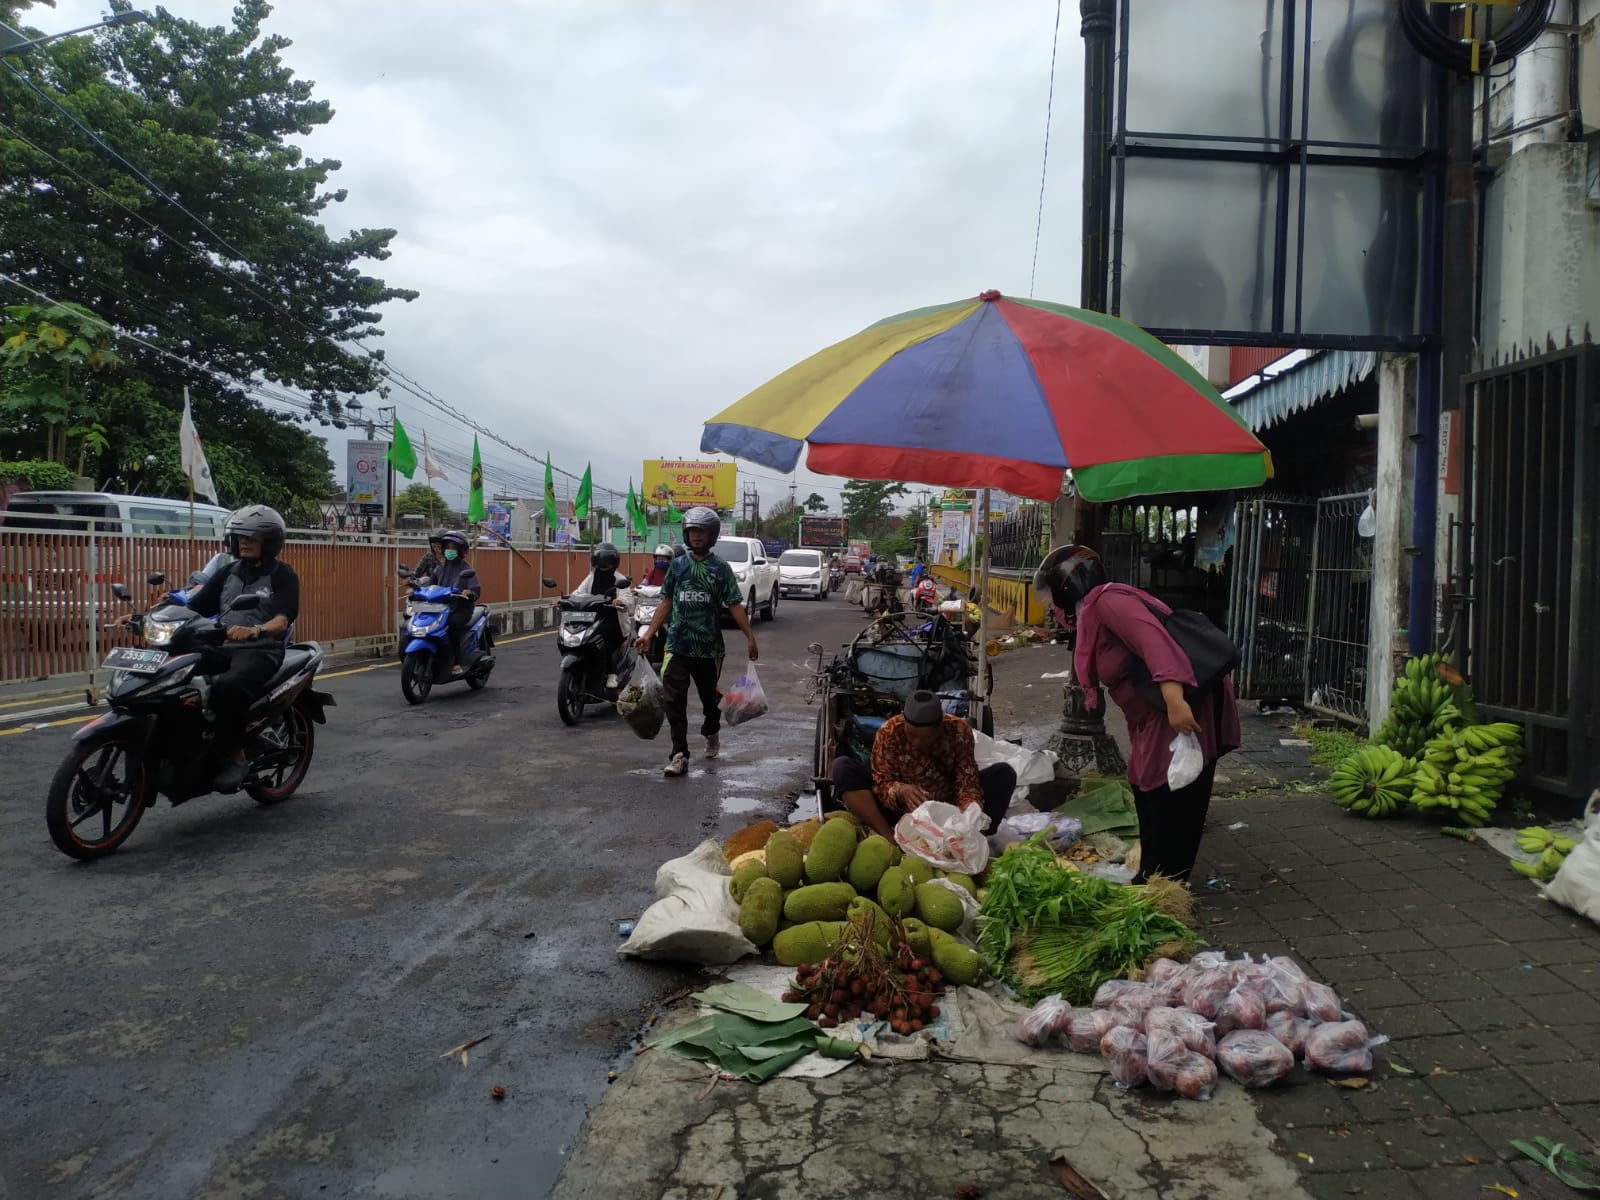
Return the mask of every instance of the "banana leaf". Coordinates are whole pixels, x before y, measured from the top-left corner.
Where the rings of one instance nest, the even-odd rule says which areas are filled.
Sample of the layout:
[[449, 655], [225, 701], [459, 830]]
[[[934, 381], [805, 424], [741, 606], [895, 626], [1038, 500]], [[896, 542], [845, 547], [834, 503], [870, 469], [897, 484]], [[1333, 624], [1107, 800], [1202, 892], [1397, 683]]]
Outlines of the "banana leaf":
[[665, 1049], [687, 1058], [713, 1063], [723, 1072], [746, 1081], [759, 1083], [778, 1073], [816, 1048], [818, 1032], [812, 1021], [799, 1017], [776, 1023], [762, 1022], [732, 1013], [717, 1012], [661, 1034], [645, 1043], [655, 1049]]
[[1078, 795], [1056, 808], [1054, 812], [1080, 820], [1084, 837], [1103, 831], [1115, 832], [1127, 840], [1138, 839], [1138, 821], [1131, 788], [1124, 777], [1086, 776], [1082, 780]]
[[760, 1022], [777, 1023], [788, 1021], [803, 1014], [808, 1006], [802, 1002], [782, 1002], [745, 983], [733, 982], [714, 985], [690, 997], [706, 1006], [743, 1016]]

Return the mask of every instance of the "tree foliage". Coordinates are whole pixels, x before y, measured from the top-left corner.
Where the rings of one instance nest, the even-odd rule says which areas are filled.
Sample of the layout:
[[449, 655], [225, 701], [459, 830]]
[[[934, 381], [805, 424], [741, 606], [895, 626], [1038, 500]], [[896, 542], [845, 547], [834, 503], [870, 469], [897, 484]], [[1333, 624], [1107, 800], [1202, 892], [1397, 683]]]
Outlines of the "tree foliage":
[[788, 498], [782, 498], [774, 503], [762, 517], [762, 527], [771, 537], [793, 541], [798, 539], [798, 520], [801, 509], [794, 501]]
[[448, 515], [450, 508], [442, 495], [430, 485], [422, 482], [413, 482], [395, 497], [394, 507], [396, 517], [417, 514], [427, 517], [430, 521]]
[[7, 305], [0, 321], [0, 411], [11, 428], [44, 440], [44, 459], [70, 466], [69, 449], [75, 441], [80, 474], [89, 450], [102, 451], [108, 443], [93, 396], [98, 376], [108, 375], [118, 364], [107, 325], [80, 305]]
[[829, 505], [826, 499], [818, 493], [812, 491], [804, 502], [804, 507], [807, 512], [818, 513], [827, 511]]
[[842, 490], [843, 515], [847, 518], [852, 534], [871, 539], [885, 533], [885, 523], [891, 512], [893, 498], [907, 494], [907, 489], [904, 484], [886, 481], [850, 479]]
[[71, 488], [74, 481], [72, 472], [60, 463], [38, 460], [0, 462], [0, 485], [10, 481], [19, 484], [21, 490], [66, 490]]
[[[378, 305], [415, 296], [366, 273], [366, 262], [386, 258], [394, 230], [363, 229], [332, 236], [330, 207], [345, 196], [328, 185], [338, 161], [306, 158], [294, 142], [330, 120], [333, 112], [279, 57], [290, 42], [261, 30], [271, 7], [263, 0], [239, 0], [230, 26], [207, 27], [156, 8], [151, 21], [61, 40], [8, 60], [27, 80], [0, 68], [0, 270], [41, 293], [82, 305], [114, 326], [128, 388], [98, 416], [112, 435], [101, 453], [90, 455], [90, 472], [109, 486], [143, 468], [145, 421], [170, 412], [174, 439], [185, 384], [224, 501], [260, 500], [284, 507], [296, 498], [325, 496], [332, 466], [321, 441], [284, 414], [266, 411], [243, 388], [291, 386], [309, 397], [307, 419], [339, 423], [345, 399], [383, 388], [379, 363], [346, 343], [378, 336]], [[54, 99], [183, 207], [170, 204], [47, 101]], [[9, 431], [0, 438], [0, 454], [41, 454], [47, 447], [35, 432]], [[18, 0], [0, 0], [0, 20], [18, 25]], [[169, 472], [159, 471], [163, 490], [176, 494]]]

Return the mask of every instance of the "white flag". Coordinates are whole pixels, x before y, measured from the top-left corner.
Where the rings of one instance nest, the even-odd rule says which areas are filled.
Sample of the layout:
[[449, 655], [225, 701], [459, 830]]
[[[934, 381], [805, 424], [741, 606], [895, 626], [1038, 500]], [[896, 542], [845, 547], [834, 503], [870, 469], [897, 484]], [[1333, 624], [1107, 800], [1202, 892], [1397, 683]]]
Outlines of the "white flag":
[[428, 449], [427, 436], [425, 429], [423, 435], [423, 456], [422, 465], [426, 479], [433, 479], [448, 480], [448, 475], [438, 463], [432, 459]]
[[218, 493], [197, 432], [193, 424], [188, 389], [184, 388], [184, 405], [180, 426], [180, 444], [182, 469], [190, 480], [193, 492], [207, 497], [214, 504], [219, 504]]

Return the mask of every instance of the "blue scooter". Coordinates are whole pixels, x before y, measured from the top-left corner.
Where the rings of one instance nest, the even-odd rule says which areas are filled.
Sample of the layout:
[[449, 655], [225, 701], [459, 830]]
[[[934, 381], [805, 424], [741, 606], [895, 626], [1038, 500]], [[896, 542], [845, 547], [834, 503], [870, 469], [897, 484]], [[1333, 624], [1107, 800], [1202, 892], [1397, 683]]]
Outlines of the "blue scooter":
[[[494, 666], [493, 637], [487, 606], [478, 605], [466, 630], [462, 634], [462, 646], [458, 661], [464, 671], [458, 675], [442, 672], [440, 662], [447, 638], [451, 636], [448, 626], [452, 605], [465, 602], [460, 594], [448, 588], [430, 585], [425, 575], [411, 580], [412, 594], [405, 610], [406, 628], [410, 638], [405, 647], [401, 670], [401, 689], [407, 701], [414, 705], [424, 703], [435, 684], [463, 681], [474, 691], [485, 685]], [[397, 573], [403, 578], [410, 579], [410, 571], [402, 566]]]

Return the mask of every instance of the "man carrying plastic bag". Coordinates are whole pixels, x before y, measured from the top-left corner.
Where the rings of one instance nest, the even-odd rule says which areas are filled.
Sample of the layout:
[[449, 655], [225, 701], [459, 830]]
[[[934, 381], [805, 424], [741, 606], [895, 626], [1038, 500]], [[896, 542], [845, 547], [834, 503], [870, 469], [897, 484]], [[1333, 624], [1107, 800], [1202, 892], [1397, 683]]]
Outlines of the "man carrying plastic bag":
[[906, 701], [903, 712], [886, 722], [873, 740], [870, 771], [855, 759], [844, 755], [835, 760], [830, 771], [834, 789], [842, 804], [876, 832], [893, 841], [895, 821], [933, 800], [964, 810], [977, 809], [983, 819], [971, 821], [979, 841], [1004, 818], [1016, 786], [1016, 770], [1007, 763], [997, 763], [980, 771], [976, 763], [974, 733], [964, 718], [946, 715], [936, 694], [924, 690], [913, 693]]

